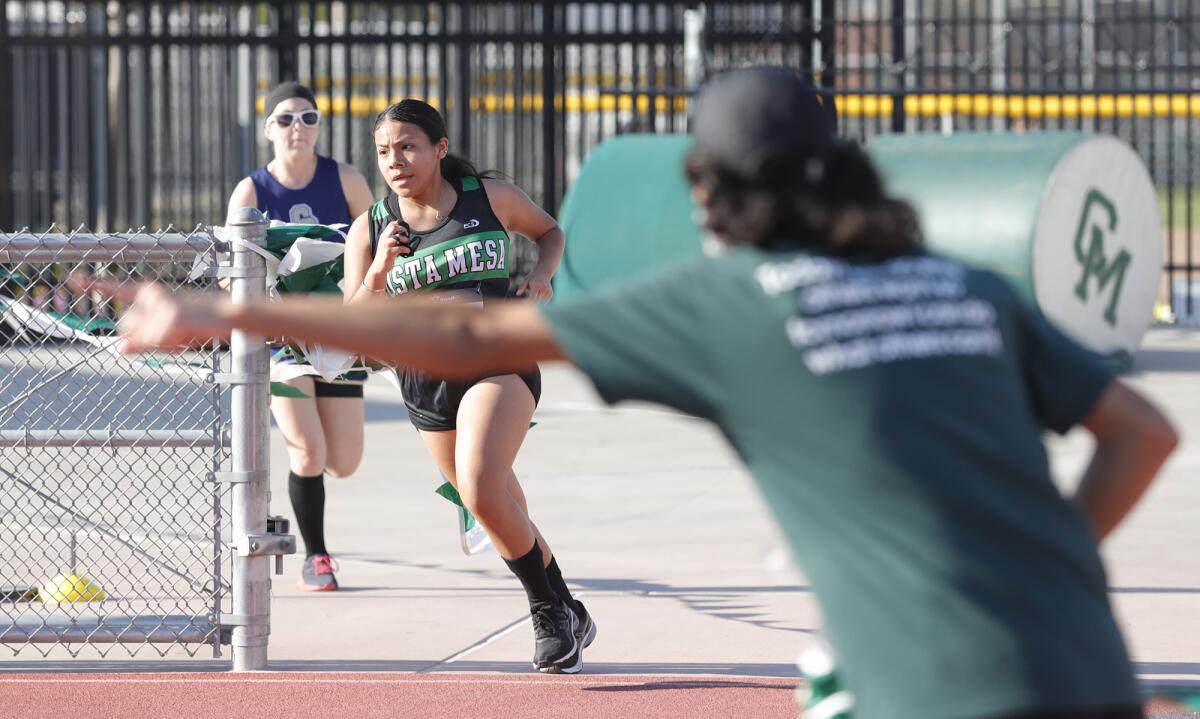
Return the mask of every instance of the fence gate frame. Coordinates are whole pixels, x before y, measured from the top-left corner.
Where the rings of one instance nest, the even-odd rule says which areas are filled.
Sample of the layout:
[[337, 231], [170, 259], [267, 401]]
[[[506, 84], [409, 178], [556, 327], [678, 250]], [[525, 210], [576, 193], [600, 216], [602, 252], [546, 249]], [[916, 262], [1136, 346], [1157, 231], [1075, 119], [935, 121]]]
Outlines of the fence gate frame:
[[[218, 393], [227, 388], [230, 400], [229, 416], [222, 416], [221, 402], [216, 402], [217, 421], [212, 429], [180, 430], [112, 428], [79, 430], [21, 428], [0, 430], [0, 447], [171, 448], [212, 442], [214, 466], [207, 479], [212, 483], [214, 506], [219, 518], [224, 487], [229, 486], [232, 535], [228, 544], [233, 562], [229, 601], [233, 612], [222, 612], [221, 561], [224, 551], [220, 520], [214, 526], [213, 604], [209, 618], [213, 630], [191, 627], [180, 631], [160, 623], [150, 628], [136, 621], [81, 623], [72, 619], [69, 627], [43, 625], [30, 632], [14, 623], [0, 628], [0, 644], [74, 644], [213, 643], [214, 656], [220, 656], [220, 645], [231, 645], [234, 672], [266, 669], [270, 623], [270, 559], [275, 558], [276, 574], [282, 571], [282, 555], [295, 553], [296, 543], [284, 518], [268, 516], [270, 423], [269, 410], [269, 351], [265, 338], [238, 331], [230, 336], [228, 373], [214, 366], [206, 377]], [[0, 265], [28, 262], [169, 262], [227, 250], [233, 259], [228, 267], [210, 260], [209, 276], [227, 280], [233, 303], [257, 302], [266, 295], [267, 261], [255, 250], [265, 244], [267, 221], [254, 207], [236, 211], [227, 227], [227, 244], [214, 238], [210, 231], [114, 234], [0, 233]], [[218, 457], [225, 448], [229, 448], [229, 471], [221, 471]]]

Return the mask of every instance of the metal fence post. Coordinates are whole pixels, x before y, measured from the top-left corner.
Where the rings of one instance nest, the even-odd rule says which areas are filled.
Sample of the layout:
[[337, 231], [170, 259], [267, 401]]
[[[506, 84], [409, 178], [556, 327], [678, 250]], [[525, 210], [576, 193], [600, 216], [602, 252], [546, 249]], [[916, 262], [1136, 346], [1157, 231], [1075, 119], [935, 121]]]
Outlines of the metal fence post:
[[[260, 553], [255, 539], [267, 534], [269, 447], [268, 387], [269, 383], [268, 350], [263, 337], [235, 330], [230, 343], [231, 421], [231, 465], [234, 482], [232, 490], [232, 528], [234, 544], [232, 598], [233, 616], [222, 619], [233, 626], [231, 638], [234, 671], [263, 670], [267, 665], [270, 607], [269, 555]], [[243, 303], [258, 300], [265, 295], [265, 260], [243, 243], [265, 245], [267, 221], [256, 208], [242, 208], [231, 215], [229, 224], [240, 243], [233, 243], [232, 302]]]

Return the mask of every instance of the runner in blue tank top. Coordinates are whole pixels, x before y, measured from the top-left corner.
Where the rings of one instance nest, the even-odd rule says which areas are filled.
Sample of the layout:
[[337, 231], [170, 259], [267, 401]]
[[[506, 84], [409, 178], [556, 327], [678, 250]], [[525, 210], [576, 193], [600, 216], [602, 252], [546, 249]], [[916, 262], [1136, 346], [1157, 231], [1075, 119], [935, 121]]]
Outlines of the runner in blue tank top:
[[306, 223], [330, 225], [349, 225], [352, 219], [342, 179], [343, 167], [349, 173], [357, 174], [357, 170], [324, 156], [316, 156], [316, 172], [308, 184], [296, 190], [285, 186], [271, 174], [270, 165], [262, 166], [251, 173], [250, 177], [257, 200], [257, 207], [268, 219], [294, 223]]
[[[356, 470], [362, 457], [364, 410], [362, 385], [366, 378], [363, 372], [344, 374], [333, 382], [325, 382], [319, 375], [305, 374], [285, 381], [308, 396], [303, 398], [274, 397], [271, 404], [273, 415], [286, 439], [289, 453], [289, 494], [298, 529], [305, 544], [306, 554], [298, 585], [306, 591], [335, 591], [338, 586], [324, 539], [324, 472], [345, 478]], [[312, 91], [299, 83], [285, 82], [272, 90], [264, 106], [268, 113], [263, 132], [273, 147], [273, 160], [239, 182], [232, 194], [228, 208], [258, 207], [270, 220], [343, 226], [371, 206], [371, 192], [362, 174], [349, 165], [315, 154], [320, 118]], [[287, 347], [274, 347], [271, 362], [306, 369], [308, 365]]]

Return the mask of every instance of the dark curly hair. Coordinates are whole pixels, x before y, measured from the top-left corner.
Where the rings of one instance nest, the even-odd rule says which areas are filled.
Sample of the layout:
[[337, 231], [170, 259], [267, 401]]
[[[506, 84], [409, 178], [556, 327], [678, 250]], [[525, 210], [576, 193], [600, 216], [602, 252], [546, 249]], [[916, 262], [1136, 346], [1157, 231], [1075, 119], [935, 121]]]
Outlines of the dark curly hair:
[[724, 169], [714, 156], [695, 148], [688, 156], [685, 168], [688, 181], [706, 191], [709, 199], [705, 208], [705, 227], [731, 245], [748, 245], [764, 247], [800, 247], [854, 261], [880, 261], [897, 256], [921, 253], [922, 245], [917, 215], [910, 205], [885, 194], [882, 179], [866, 154], [856, 143], [838, 141], [823, 158], [775, 156], [751, 182]]

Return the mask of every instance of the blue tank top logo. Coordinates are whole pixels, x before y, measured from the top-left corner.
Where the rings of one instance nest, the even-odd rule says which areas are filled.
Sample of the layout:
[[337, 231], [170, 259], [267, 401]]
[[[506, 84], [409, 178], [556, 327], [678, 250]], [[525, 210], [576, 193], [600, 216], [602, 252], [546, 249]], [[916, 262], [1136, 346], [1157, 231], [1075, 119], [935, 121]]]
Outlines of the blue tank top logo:
[[321, 224], [320, 220], [315, 214], [311, 206], [307, 203], [297, 203], [292, 205], [289, 211], [288, 221], [295, 223]]
[[256, 191], [258, 209], [264, 213], [268, 219], [294, 223], [335, 225], [351, 223], [348, 205], [342, 188], [337, 161], [318, 155], [317, 169], [312, 180], [306, 187], [294, 190], [285, 187], [268, 172], [266, 166], [256, 169], [250, 176]]

